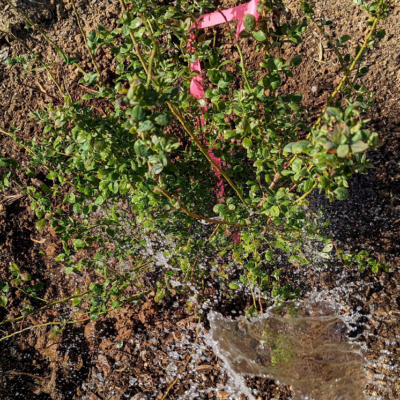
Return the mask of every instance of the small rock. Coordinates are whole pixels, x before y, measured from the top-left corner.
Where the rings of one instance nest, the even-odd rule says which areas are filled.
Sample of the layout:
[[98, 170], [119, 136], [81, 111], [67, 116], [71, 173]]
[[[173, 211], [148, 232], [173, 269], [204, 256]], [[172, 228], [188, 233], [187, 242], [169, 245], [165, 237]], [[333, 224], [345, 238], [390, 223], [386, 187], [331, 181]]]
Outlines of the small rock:
[[147, 400], [147, 396], [142, 393], [139, 393], [135, 394], [132, 398], [131, 396], [130, 400]]

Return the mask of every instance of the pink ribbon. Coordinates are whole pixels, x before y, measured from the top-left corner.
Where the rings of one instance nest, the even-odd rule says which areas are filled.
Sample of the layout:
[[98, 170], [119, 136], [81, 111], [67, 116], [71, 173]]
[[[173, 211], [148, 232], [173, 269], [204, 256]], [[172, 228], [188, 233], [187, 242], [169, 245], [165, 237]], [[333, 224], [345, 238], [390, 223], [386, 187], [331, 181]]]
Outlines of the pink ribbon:
[[[198, 18], [197, 25], [193, 24], [189, 29], [202, 29], [229, 22], [234, 20], [238, 20], [236, 39], [238, 39], [240, 33], [244, 30], [243, 19], [246, 14], [252, 14], [257, 21], [259, 17], [257, 10], [258, 0], [251, 0], [250, 2], [236, 7], [203, 15]], [[205, 93], [203, 84], [201, 64], [199, 60], [194, 61], [196, 62], [190, 64], [191, 71], [197, 71], [198, 75], [192, 78], [190, 86], [190, 92], [196, 99], [205, 99], [204, 96]], [[224, 184], [219, 171], [214, 168], [218, 181], [217, 188], [217, 197], [220, 203], [224, 201]], [[221, 158], [214, 156], [213, 149], [209, 149], [208, 153], [215, 164], [221, 168]], [[193, 51], [191, 48], [190, 43], [195, 41], [195, 36], [193, 32], [191, 32], [188, 48], [189, 53]], [[200, 120], [200, 126], [205, 125], [205, 120], [201, 115]], [[207, 106], [202, 109], [207, 110]]]

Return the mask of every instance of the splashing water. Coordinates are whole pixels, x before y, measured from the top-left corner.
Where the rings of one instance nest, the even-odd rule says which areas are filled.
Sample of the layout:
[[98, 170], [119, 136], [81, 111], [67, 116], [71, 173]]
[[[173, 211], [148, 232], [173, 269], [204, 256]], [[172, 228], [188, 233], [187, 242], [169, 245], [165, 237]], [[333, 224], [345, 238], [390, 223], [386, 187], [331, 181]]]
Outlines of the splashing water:
[[240, 375], [266, 376], [285, 384], [291, 385], [294, 391], [294, 399], [333, 400], [365, 400], [363, 389], [367, 382], [364, 372], [365, 361], [360, 346], [346, 337], [349, 329], [344, 320], [337, 314], [337, 310], [330, 303], [308, 301], [269, 309], [263, 316], [249, 320], [243, 317], [236, 320], [227, 319], [216, 313], [210, 313], [211, 332], [209, 341], [215, 352], [224, 361], [229, 372], [236, 376], [239, 388], [243, 388]]

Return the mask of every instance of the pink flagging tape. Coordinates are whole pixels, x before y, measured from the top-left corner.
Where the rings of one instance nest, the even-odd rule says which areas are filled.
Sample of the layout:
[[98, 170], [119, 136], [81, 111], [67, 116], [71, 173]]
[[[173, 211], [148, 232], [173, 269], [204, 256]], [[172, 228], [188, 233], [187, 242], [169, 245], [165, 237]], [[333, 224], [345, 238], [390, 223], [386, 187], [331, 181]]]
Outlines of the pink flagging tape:
[[[258, 0], [251, 0], [250, 2], [236, 7], [203, 15], [199, 17], [197, 24], [193, 24], [190, 28], [190, 30], [197, 29], [202, 29], [229, 22], [234, 20], [238, 20], [236, 39], [238, 39], [240, 33], [244, 30], [243, 19], [246, 14], [252, 14], [257, 21], [259, 17], [257, 10]], [[197, 60], [189, 65], [192, 71], [197, 71], [198, 75], [192, 78], [190, 86], [190, 92], [196, 99], [204, 99], [204, 94], [205, 94], [201, 72], [202, 72], [200, 62], [201, 61]], [[219, 171], [214, 168], [215, 173], [218, 179], [217, 190], [217, 196], [220, 202], [224, 202], [224, 184]], [[215, 156], [211, 148], [208, 152], [213, 162], [221, 168], [221, 159]], [[188, 47], [188, 52], [192, 51], [190, 44], [191, 41], [195, 41], [195, 36], [193, 32], [190, 35], [190, 39]], [[200, 116], [200, 126], [205, 125], [205, 120]], [[203, 110], [206, 111], [208, 107], [204, 107]]]
[[[251, 14], [258, 20], [259, 16], [257, 10], [258, 0], [253, 0], [248, 3], [229, 9], [202, 15], [198, 20], [197, 25], [193, 24], [190, 29], [202, 29], [229, 22], [234, 20], [238, 20], [236, 39], [238, 39], [240, 33], [244, 30], [243, 19], [244, 15]], [[196, 71], [200, 73], [191, 80], [190, 90], [191, 94], [198, 99], [204, 99], [204, 90], [200, 62], [201, 61], [197, 60], [190, 65], [192, 71]], [[191, 40], [196, 40], [193, 32], [191, 35]]]

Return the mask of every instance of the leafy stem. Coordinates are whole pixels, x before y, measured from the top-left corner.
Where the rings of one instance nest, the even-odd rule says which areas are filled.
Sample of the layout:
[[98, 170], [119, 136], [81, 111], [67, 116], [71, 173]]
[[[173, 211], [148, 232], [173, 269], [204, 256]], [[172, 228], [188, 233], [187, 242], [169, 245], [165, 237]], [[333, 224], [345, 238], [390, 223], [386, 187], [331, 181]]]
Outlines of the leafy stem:
[[241, 61], [241, 65], [243, 77], [244, 79], [248, 90], [251, 92], [252, 88], [248, 80], [247, 76], [247, 72], [245, 66], [243, 54], [240, 47], [238, 43], [236, 42], [235, 44], [237, 48]]
[[100, 81], [103, 87], [105, 84], [97, 63], [94, 57], [94, 55], [89, 46], [87, 42], [86, 34], [85, 33], [82, 26], [81, 20], [77, 11], [75, 0], [71, 0], [73, 9], [76, 17], [79, 28], [84, 40], [85, 44], [90, 56], [94, 66], [99, 76]]
[[[198, 220], [207, 222], [208, 223], [222, 225], [228, 225], [238, 227], [244, 227], [247, 225], [238, 224], [224, 220], [217, 219], [205, 217], [192, 212], [185, 206], [178, 201], [179, 206], [187, 215], [192, 217]], [[166, 190], [159, 187], [160, 192], [166, 197], [168, 198], [173, 205], [177, 203], [177, 199], [176, 201], [171, 194], [166, 191]]]

